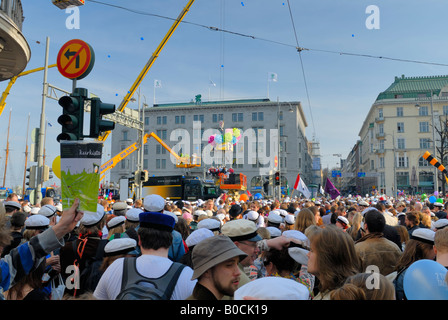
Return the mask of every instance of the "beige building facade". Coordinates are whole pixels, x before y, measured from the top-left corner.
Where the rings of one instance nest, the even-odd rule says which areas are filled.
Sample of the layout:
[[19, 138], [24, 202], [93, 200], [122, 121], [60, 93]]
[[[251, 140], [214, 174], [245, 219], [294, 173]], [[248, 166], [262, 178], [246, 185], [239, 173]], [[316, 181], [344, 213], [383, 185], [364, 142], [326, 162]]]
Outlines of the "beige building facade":
[[[376, 100], [372, 105], [359, 132], [360, 141], [359, 158], [359, 170], [365, 174], [361, 194], [376, 192], [397, 197], [403, 192], [407, 194], [426, 193], [432, 193], [436, 190], [441, 191], [445, 180], [440, 171], [422, 157], [427, 151], [442, 163], [446, 165], [446, 125], [448, 118], [448, 76], [406, 77], [395, 77], [395, 81], [383, 92], [379, 94]], [[440, 176], [437, 182], [434, 178], [436, 174]]]

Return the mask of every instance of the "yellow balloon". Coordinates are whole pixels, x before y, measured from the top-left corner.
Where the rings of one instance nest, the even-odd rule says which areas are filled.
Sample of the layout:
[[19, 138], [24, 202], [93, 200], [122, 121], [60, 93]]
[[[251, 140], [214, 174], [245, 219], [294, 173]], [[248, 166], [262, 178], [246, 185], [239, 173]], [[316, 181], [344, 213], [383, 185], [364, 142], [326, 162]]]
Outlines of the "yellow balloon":
[[55, 175], [60, 179], [61, 177], [61, 161], [60, 156], [57, 156], [53, 161], [52, 166], [52, 170]]

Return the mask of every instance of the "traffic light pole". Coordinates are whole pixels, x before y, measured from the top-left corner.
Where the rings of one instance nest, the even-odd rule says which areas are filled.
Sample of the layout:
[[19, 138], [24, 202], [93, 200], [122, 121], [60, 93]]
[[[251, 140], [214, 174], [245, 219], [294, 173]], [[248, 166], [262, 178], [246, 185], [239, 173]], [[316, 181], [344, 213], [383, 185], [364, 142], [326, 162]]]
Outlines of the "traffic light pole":
[[50, 40], [48, 36], [46, 39], [46, 50], [45, 54], [44, 75], [43, 82], [42, 105], [40, 123], [39, 140], [37, 158], [37, 181], [36, 190], [34, 194], [34, 203], [39, 204], [43, 196], [41, 192], [42, 187], [43, 165], [44, 144], [46, 131], [46, 122], [45, 115], [46, 99], [48, 87], [47, 79], [48, 71], [49, 49], [49, 42]]

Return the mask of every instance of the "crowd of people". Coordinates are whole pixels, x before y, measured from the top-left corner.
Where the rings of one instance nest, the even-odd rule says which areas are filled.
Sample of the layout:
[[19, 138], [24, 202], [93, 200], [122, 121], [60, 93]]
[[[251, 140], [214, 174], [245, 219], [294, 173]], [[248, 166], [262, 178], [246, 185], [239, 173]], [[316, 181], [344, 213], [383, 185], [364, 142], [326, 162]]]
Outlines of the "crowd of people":
[[441, 277], [423, 269], [429, 289], [415, 287], [414, 270], [422, 261], [434, 264], [447, 274], [448, 262], [448, 203], [442, 198], [432, 202], [426, 198], [354, 197], [337, 198], [333, 200], [323, 197], [315, 199], [292, 198], [237, 201], [223, 198], [193, 201], [172, 200], [153, 194], [142, 199], [111, 202], [99, 199], [96, 212], [77, 212], [78, 199], [71, 208], [63, 208], [51, 198], [44, 198], [37, 206], [31, 206], [13, 194], [0, 204], [0, 276], [1, 298], [8, 300], [59, 300], [63, 299], [130, 300], [158, 299], [167, 300], [228, 300], [251, 299], [274, 300], [373, 300], [448, 299], [447, 278], [437, 282], [441, 288], [431, 288], [431, 277]]

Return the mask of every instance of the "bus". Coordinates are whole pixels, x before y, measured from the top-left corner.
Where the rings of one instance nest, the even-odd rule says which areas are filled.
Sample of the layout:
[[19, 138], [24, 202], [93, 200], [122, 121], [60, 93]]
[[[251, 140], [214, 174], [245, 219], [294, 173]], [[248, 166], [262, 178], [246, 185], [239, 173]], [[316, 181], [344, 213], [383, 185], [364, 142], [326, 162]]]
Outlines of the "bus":
[[157, 194], [164, 198], [168, 198], [171, 200], [180, 200], [195, 201], [199, 199], [205, 200], [218, 198], [221, 193], [219, 186], [215, 184], [214, 180], [202, 179], [196, 176], [189, 176], [178, 175], [174, 176], [167, 176], [149, 177], [147, 182], [143, 182], [142, 199], [147, 195], [153, 194]]

